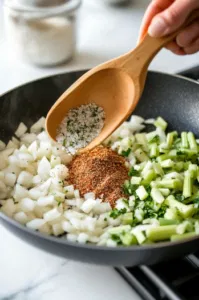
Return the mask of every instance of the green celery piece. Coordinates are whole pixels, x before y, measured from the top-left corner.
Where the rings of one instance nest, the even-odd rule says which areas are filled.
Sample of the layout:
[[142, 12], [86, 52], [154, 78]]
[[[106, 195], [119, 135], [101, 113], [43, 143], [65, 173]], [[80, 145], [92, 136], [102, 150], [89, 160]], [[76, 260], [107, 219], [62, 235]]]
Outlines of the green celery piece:
[[191, 178], [196, 179], [197, 177], [198, 170], [198, 166], [195, 164], [190, 164], [188, 170], [190, 174]]
[[170, 220], [181, 220], [182, 217], [180, 216], [178, 210], [175, 208], [167, 208], [165, 214], [164, 213], [164, 218]]
[[158, 155], [157, 160], [159, 163], [165, 160], [170, 159], [170, 158], [169, 154], [163, 154], [159, 156]]
[[150, 169], [152, 170], [148, 170], [143, 174], [144, 182], [146, 183], [150, 183], [156, 176], [155, 172], [153, 171], [155, 170]]
[[130, 225], [123, 225], [119, 226], [111, 228], [108, 229], [108, 233], [111, 234], [121, 234], [122, 232], [126, 232], [130, 231], [131, 227]]
[[170, 240], [173, 241], [177, 241], [190, 238], [197, 236], [198, 235], [194, 232], [188, 232], [190, 233], [179, 234], [175, 234], [171, 236]]
[[141, 162], [148, 161], [149, 159], [146, 153], [140, 148], [138, 148], [134, 153], [135, 157]]
[[155, 143], [153, 142], [159, 143], [159, 137], [156, 131], [153, 131], [148, 133], [147, 132], [146, 136], [148, 143]]
[[121, 234], [120, 238], [122, 242], [123, 245], [126, 246], [135, 245], [137, 244], [137, 240], [135, 236], [132, 234], [128, 232], [127, 232], [123, 234]]
[[198, 146], [197, 145], [194, 134], [192, 132], [188, 132], [187, 137], [190, 148], [191, 149], [193, 149], [197, 151]]
[[165, 201], [165, 205], [166, 203], [170, 208], [174, 208], [178, 209], [179, 212], [182, 217], [186, 219], [187, 218], [192, 217], [196, 210], [193, 204], [191, 204], [187, 205], [180, 202], [176, 200], [175, 200], [174, 196], [170, 195]]
[[141, 177], [133, 176], [131, 178], [131, 184], [134, 185], [139, 185], [142, 179]]
[[135, 137], [137, 144], [141, 145], [144, 151], [147, 152], [148, 152], [149, 148], [148, 150], [148, 142], [146, 136], [146, 134], [144, 133], [137, 133], [135, 136]]
[[183, 148], [188, 148], [189, 145], [188, 144], [187, 132], [182, 132], [181, 135], [181, 143]]
[[191, 149], [179, 148], [179, 152], [178, 150], [177, 155], [179, 155], [179, 153], [182, 153], [182, 155], [187, 155], [188, 157], [189, 158], [190, 158], [194, 156], [198, 153], [198, 150], [193, 148], [194, 149]]
[[177, 220], [167, 219], [161, 218], [157, 221], [159, 221], [160, 226], [171, 225], [176, 225], [180, 223], [179, 220]]
[[169, 196], [170, 192], [170, 190], [166, 188], [161, 188], [159, 189], [163, 196]]
[[158, 156], [159, 155], [159, 151], [158, 146], [156, 143], [152, 143], [150, 146], [150, 157], [153, 158]]
[[168, 156], [172, 159], [173, 159], [177, 157], [177, 150], [175, 149], [173, 149], [168, 152]]
[[146, 239], [146, 237], [142, 231], [138, 230], [135, 229], [133, 232], [133, 233], [135, 236], [138, 242], [138, 244], [143, 244]]
[[177, 132], [175, 131], [173, 132], [171, 132], [167, 134], [167, 145], [170, 149], [171, 148], [174, 140], [174, 136], [175, 138], [177, 136]]
[[189, 173], [187, 173], [187, 175], [186, 173], [184, 177], [183, 190], [183, 196], [186, 198], [190, 197], [192, 194], [192, 179]]
[[170, 159], [166, 159], [168, 160], [165, 160], [161, 162], [160, 163], [162, 168], [172, 168], [174, 166], [174, 162]]
[[162, 188], [177, 189], [181, 189], [182, 187], [182, 182], [178, 179], [164, 179], [156, 183], [158, 188]]
[[133, 221], [133, 213], [132, 212], [128, 212], [128, 213], [123, 214], [121, 218], [122, 220], [122, 224], [127, 225], [131, 225]]
[[146, 235], [148, 239], [155, 242], [167, 240], [171, 238], [171, 236], [176, 234], [177, 225], [166, 225], [168, 226], [163, 226], [153, 227], [146, 230]]
[[184, 204], [188, 204], [196, 201], [197, 199], [199, 204], [199, 191], [196, 192], [192, 195], [192, 196], [188, 198], [183, 201]]
[[189, 166], [191, 163], [190, 161], [186, 161], [185, 163], [184, 161], [184, 170], [188, 170]]
[[160, 190], [156, 188], [152, 188], [151, 191], [151, 196], [154, 202], [160, 204], [164, 202], [164, 197], [160, 191]]
[[160, 175], [161, 176], [165, 175], [164, 174], [164, 172], [160, 164], [161, 163], [155, 163], [154, 161], [153, 166], [155, 173]]
[[165, 131], [167, 127], [168, 124], [167, 123], [162, 117], [158, 117], [154, 123], [155, 126], [160, 128]]
[[174, 167], [174, 168], [177, 172], [181, 172], [183, 170], [184, 166], [184, 162], [180, 161], [181, 162], [177, 162]]

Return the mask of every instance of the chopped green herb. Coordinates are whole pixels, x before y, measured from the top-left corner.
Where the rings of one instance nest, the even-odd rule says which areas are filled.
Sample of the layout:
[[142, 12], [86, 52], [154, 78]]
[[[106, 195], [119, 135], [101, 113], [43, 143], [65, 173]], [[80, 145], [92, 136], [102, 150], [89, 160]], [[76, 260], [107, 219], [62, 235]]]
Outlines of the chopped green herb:
[[110, 217], [112, 217], [114, 219], [118, 218], [119, 216], [127, 212], [127, 209], [125, 208], [123, 208], [119, 210], [115, 208], [110, 212]]
[[131, 149], [129, 148], [125, 151], [124, 149], [121, 154], [121, 155], [125, 157], [128, 157], [129, 153], [130, 155]]
[[132, 167], [132, 169], [131, 167], [128, 173], [128, 176], [138, 176], [139, 174], [139, 172]]

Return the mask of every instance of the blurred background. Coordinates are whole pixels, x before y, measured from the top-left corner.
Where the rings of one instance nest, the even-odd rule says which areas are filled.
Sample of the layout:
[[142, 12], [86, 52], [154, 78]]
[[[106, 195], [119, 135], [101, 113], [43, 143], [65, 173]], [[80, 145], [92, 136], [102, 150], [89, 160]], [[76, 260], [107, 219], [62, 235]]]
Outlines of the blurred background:
[[[0, 93], [25, 82], [57, 73], [73, 70], [89, 68], [126, 52], [135, 47], [142, 18], [146, 8], [150, 1], [145, 0], [38, 0], [0, 0], [0, 63], [1, 67], [0, 80], [1, 84]], [[150, 69], [164, 72], [173, 73], [193, 66], [197, 64], [199, 60], [199, 54], [185, 57], [178, 57], [166, 50], [162, 50], [152, 63]], [[47, 6], [53, 1], [60, 4], [59, 8], [56, 4], [52, 9]], [[37, 3], [37, 7], [33, 6]]]

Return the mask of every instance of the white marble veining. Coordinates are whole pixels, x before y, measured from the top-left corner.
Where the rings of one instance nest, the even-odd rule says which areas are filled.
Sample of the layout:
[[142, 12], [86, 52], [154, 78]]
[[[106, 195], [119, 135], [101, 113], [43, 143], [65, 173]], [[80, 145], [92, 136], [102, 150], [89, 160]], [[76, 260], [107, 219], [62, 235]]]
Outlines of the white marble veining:
[[95, 266], [91, 265], [74, 262], [51, 255], [35, 248], [18, 239], [1, 226], [0, 229], [0, 237], [1, 251], [0, 260], [0, 300], [66, 300], [64, 299], [74, 300], [78, 299], [85, 300], [99, 300], [103, 299], [110, 300], [141, 300], [138, 296], [112, 268], [108, 267]]
[[[113, 269], [109, 267], [91, 266], [62, 259], [43, 252], [29, 245], [15, 237], [0, 225], [0, 300], [63, 300], [67, 299], [96, 300], [106, 299], [123, 300], [137, 300], [141, 299], [137, 295]], [[84, 0], [79, 14], [78, 25], [78, 44], [77, 53], [74, 59], [70, 63], [56, 68], [42, 69], [27, 65], [13, 59], [9, 53], [5, 42], [2, 21], [1, 0], [0, 1], [0, 94], [20, 84], [56, 73], [72, 70], [82, 69], [90, 67], [121, 54], [129, 50], [135, 46], [141, 20], [149, 0], [133, 0], [131, 6], [120, 8], [108, 7], [102, 4], [102, 0]], [[163, 49], [149, 68], [172, 73], [192, 66], [198, 64], [199, 60], [199, 53], [188, 57], [178, 57]]]

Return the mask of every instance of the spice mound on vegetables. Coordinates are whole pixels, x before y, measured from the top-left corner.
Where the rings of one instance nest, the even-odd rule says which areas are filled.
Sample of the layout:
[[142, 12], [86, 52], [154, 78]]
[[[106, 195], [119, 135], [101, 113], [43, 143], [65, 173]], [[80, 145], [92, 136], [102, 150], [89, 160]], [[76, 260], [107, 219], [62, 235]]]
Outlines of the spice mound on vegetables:
[[99, 145], [99, 147], [75, 157], [72, 161], [69, 167], [69, 177], [70, 183], [74, 185], [78, 189], [82, 195], [89, 192], [94, 192], [96, 196], [101, 198], [105, 201], [110, 203], [113, 208], [116, 200], [124, 196], [122, 186], [125, 180], [128, 179], [128, 170], [125, 165], [125, 159], [114, 151], [109, 148], [107, 148]]

